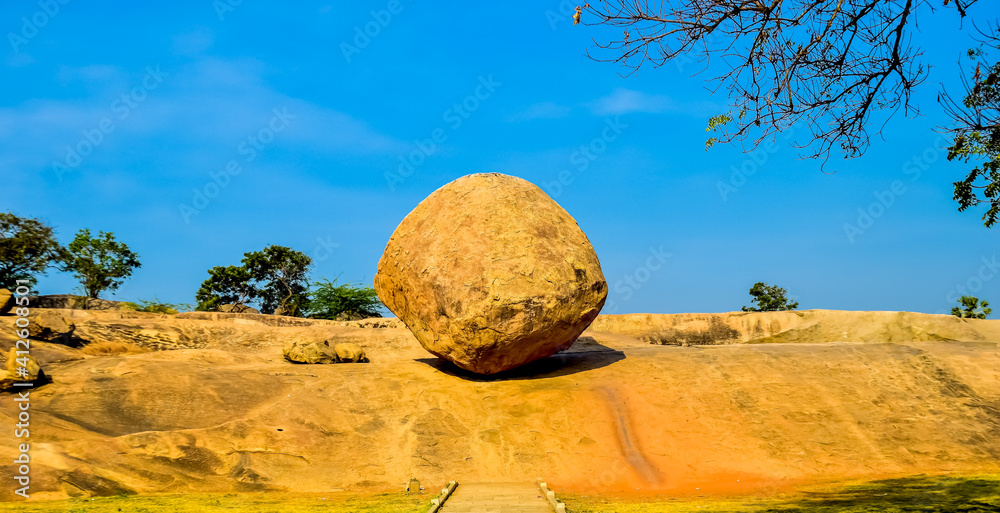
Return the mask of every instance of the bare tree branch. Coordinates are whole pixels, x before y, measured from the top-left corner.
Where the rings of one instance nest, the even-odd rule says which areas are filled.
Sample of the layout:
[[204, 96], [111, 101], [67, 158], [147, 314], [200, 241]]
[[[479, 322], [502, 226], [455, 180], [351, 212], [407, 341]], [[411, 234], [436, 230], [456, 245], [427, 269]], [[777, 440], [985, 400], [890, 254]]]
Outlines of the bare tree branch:
[[[887, 119], [901, 110], [908, 116], [920, 114], [911, 101], [911, 91], [925, 80], [928, 68], [918, 60], [922, 53], [911, 45], [909, 34], [921, 9], [933, 13], [936, 5], [966, 16], [966, 9], [978, 0], [628, 0], [587, 3], [584, 23], [622, 28], [623, 37], [595, 44], [601, 53], [611, 53], [611, 58], [591, 57], [621, 64], [633, 73], [646, 63], [657, 67], [674, 60], [680, 68], [691, 62], [703, 62], [706, 69], [721, 69], [721, 74], [710, 79], [729, 96], [730, 117], [710, 125], [721, 132], [718, 141], [748, 143], [754, 146], [797, 123], [806, 125], [811, 137], [796, 144], [809, 157], [827, 158], [838, 147], [848, 158], [861, 155], [868, 148], [871, 135], [881, 131], [869, 128], [874, 113]], [[710, 64], [712, 57], [722, 60]]]

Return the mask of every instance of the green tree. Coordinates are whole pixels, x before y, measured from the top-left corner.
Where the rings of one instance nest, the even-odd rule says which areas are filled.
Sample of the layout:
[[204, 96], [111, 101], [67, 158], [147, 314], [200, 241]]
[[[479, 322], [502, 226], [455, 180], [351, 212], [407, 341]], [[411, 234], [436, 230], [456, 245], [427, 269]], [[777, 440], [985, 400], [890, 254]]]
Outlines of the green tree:
[[307, 276], [313, 260], [303, 253], [283, 246], [269, 245], [262, 250], [245, 253], [240, 266], [218, 266], [209, 270], [209, 278], [205, 280], [196, 294], [197, 311], [213, 311], [223, 304], [232, 304], [248, 306], [252, 303], [258, 304], [260, 312], [270, 314], [277, 312], [288, 316], [301, 316], [308, 304], [308, 285]]
[[989, 302], [984, 300], [980, 302], [979, 298], [972, 296], [962, 296], [959, 300], [961, 307], [953, 307], [951, 314], [963, 318], [985, 319], [992, 311], [989, 307]]
[[141, 267], [138, 255], [130, 250], [127, 245], [116, 240], [113, 233], [99, 232], [97, 237], [92, 237], [89, 229], [84, 229], [79, 231], [74, 239], [68, 246], [68, 257], [65, 263], [65, 269], [73, 272], [80, 281], [86, 295], [90, 298], [98, 298], [100, 293], [106, 290], [115, 291], [130, 276], [135, 269]]
[[307, 276], [313, 260], [305, 254], [287, 247], [276, 245], [269, 245], [261, 251], [245, 253], [242, 264], [259, 284], [262, 313], [273, 313], [277, 311], [283, 315], [301, 316], [308, 303], [308, 285]]
[[757, 282], [750, 288], [749, 293], [752, 297], [751, 304], [756, 303], [756, 306], [743, 306], [741, 311], [752, 312], [793, 310], [798, 307], [798, 302], [789, 302], [786, 289], [771, 285], [768, 285], [762, 282]]
[[56, 241], [53, 228], [36, 219], [19, 217], [11, 212], [0, 212], [0, 288], [14, 290], [17, 286], [17, 280], [27, 280], [32, 287], [37, 281], [37, 276], [45, 274], [46, 270], [63, 262], [67, 256], [65, 248]]
[[208, 270], [209, 278], [204, 281], [196, 294], [197, 311], [214, 311], [224, 304], [230, 304], [247, 306], [259, 297], [260, 291], [254, 284], [252, 274], [244, 266], [217, 266]]
[[[982, 218], [986, 227], [990, 227], [996, 223], [1000, 212], [1000, 62], [990, 64], [981, 60], [975, 64], [971, 83], [966, 82], [967, 92], [960, 106], [945, 93], [940, 96], [955, 124], [951, 131], [954, 135], [954, 142], [948, 149], [948, 161], [957, 160], [965, 163], [974, 162], [978, 163], [964, 179], [954, 183], [954, 199], [959, 205], [959, 212], [984, 203], [988, 207]], [[968, 55], [971, 59], [983, 58], [986, 54], [981, 48], [969, 50]], [[992, 47], [1000, 49], [1000, 41], [992, 37]]]
[[342, 314], [354, 317], [381, 317], [382, 304], [373, 288], [360, 285], [342, 284], [323, 279], [321, 281], [314, 283], [315, 287], [310, 293], [309, 304], [307, 312], [309, 317], [323, 319], [336, 319]]

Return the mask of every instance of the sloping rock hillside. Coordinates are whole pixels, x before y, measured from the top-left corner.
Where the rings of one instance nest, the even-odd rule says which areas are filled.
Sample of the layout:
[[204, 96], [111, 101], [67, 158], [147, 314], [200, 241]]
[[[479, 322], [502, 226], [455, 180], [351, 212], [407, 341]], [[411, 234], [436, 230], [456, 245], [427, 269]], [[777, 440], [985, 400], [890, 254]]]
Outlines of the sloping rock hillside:
[[[32, 351], [53, 381], [31, 394], [32, 496], [39, 499], [93, 494], [267, 490], [318, 492], [339, 488], [400, 488], [411, 476], [431, 485], [453, 479], [472, 481], [532, 481], [541, 475], [556, 487], [575, 491], [705, 493], [774, 490], [803, 481], [957, 471], [1000, 471], [1000, 322], [898, 312], [806, 312], [601, 316], [570, 350], [490, 379], [466, 373], [427, 354], [394, 318], [349, 322], [303, 320], [251, 314], [184, 314], [172, 316], [131, 312], [38, 309], [34, 321], [56, 315], [73, 335], [33, 341]], [[286, 362], [281, 349], [288, 340], [357, 342], [372, 361], [364, 364], [308, 365]], [[16, 457], [13, 429], [0, 429], [0, 460]], [[13, 316], [0, 317], [0, 351], [13, 346]], [[17, 410], [7, 400], [0, 402], [0, 425], [14, 427]], [[12, 465], [1, 465], [0, 480], [10, 482]], [[0, 488], [0, 499], [13, 500], [10, 486]]]

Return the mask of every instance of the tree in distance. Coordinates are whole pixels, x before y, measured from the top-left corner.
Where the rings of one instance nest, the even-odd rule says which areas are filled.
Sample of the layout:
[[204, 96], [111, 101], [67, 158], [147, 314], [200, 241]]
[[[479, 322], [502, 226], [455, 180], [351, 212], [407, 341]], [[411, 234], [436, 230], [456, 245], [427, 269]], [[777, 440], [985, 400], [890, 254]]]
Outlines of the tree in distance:
[[984, 319], [992, 312], [987, 301], [980, 301], [977, 297], [971, 296], [962, 296], [958, 301], [962, 307], [953, 307], [951, 313], [956, 316], [961, 318]]
[[331, 281], [324, 279], [314, 283], [315, 288], [310, 292], [308, 311], [308, 316], [312, 318], [335, 320], [339, 317], [360, 318], [381, 317], [381, 310], [383, 306], [373, 288], [360, 285], [344, 284], [336, 284], [337, 280]]
[[260, 309], [261, 313], [276, 313], [289, 316], [301, 316], [308, 302], [308, 283], [307, 276], [313, 260], [304, 253], [280, 245], [269, 245], [261, 251], [246, 253], [242, 261], [243, 265], [259, 284]]
[[270, 314], [277, 313], [290, 316], [301, 316], [308, 304], [308, 288], [307, 275], [312, 263], [312, 259], [303, 253], [283, 246], [269, 245], [261, 251], [244, 253], [241, 266], [216, 266], [209, 270], [209, 278], [204, 281], [196, 294], [197, 311], [213, 311], [225, 304], [249, 306], [258, 301], [262, 313]]
[[750, 312], [778, 311], [793, 310], [799, 306], [797, 301], [789, 303], [786, 289], [771, 285], [768, 285], [762, 282], [757, 282], [750, 288], [749, 293], [752, 297], [751, 304], [756, 303], [756, 306], [743, 306], [741, 311]]
[[196, 311], [215, 311], [224, 304], [231, 304], [239, 306], [248, 306], [259, 297], [259, 290], [253, 285], [253, 277], [245, 267], [239, 266], [217, 266], [208, 270], [209, 278], [204, 281], [195, 296], [197, 304]]
[[98, 298], [100, 293], [106, 290], [114, 291], [118, 289], [136, 268], [141, 267], [138, 255], [130, 250], [127, 245], [116, 240], [112, 232], [99, 232], [97, 237], [92, 237], [89, 229], [84, 229], [79, 231], [67, 248], [68, 254], [64, 264], [64, 270], [73, 272], [80, 281], [87, 298]]
[[31, 288], [37, 281], [37, 276], [45, 273], [48, 268], [61, 264], [67, 257], [66, 249], [55, 240], [53, 228], [36, 219], [20, 217], [10, 212], [0, 212], [0, 288], [15, 290], [18, 285], [17, 280], [26, 280]]
[[[794, 144], [808, 158], [828, 158], [837, 149], [847, 158], [859, 157], [869, 148], [871, 135], [879, 135], [889, 119], [900, 111], [911, 119], [921, 114], [911, 95], [926, 80], [930, 67], [922, 58], [923, 50], [910, 43], [920, 17], [941, 16], [954, 26], [956, 34], [975, 23], [965, 23], [966, 16], [992, 16], [993, 2], [982, 2], [981, 10], [970, 9], [980, 0], [710, 0], [680, 0], [668, 2], [647, 0], [614, 0], [584, 5], [585, 13], [576, 12], [575, 21], [619, 29], [604, 41], [594, 40], [600, 54], [594, 59], [619, 63], [635, 72], [645, 63], [657, 67], [673, 61], [680, 71], [692, 64], [697, 75], [711, 68], [713, 86], [726, 92], [729, 102], [724, 112], [708, 119], [706, 149], [717, 143], [740, 143], [746, 152], [795, 128]], [[991, 205], [983, 219], [987, 228], [996, 222], [1000, 199], [1000, 176], [997, 172], [1000, 137], [997, 66], [986, 59], [986, 52], [998, 51], [997, 25], [992, 25], [970, 54], [984, 62], [960, 62], [959, 69], [973, 77], [962, 107], [950, 101], [945, 93], [938, 97], [956, 126], [942, 129], [955, 135], [948, 158], [984, 158], [986, 163], [970, 172], [965, 179], [954, 183], [959, 211], [985, 202]]]

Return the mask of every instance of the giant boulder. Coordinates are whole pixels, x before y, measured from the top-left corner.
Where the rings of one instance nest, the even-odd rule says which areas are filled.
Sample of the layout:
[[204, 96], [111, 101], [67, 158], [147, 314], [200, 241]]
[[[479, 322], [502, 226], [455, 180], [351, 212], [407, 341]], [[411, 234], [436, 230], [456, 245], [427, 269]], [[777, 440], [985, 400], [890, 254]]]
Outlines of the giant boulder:
[[391, 237], [378, 266], [374, 287], [383, 303], [399, 317], [426, 350], [474, 373], [489, 374], [511, 369], [568, 348], [596, 317], [606, 300], [607, 286], [593, 247], [574, 219], [538, 187], [520, 178], [494, 173], [463, 176], [435, 191], [404, 218]]

